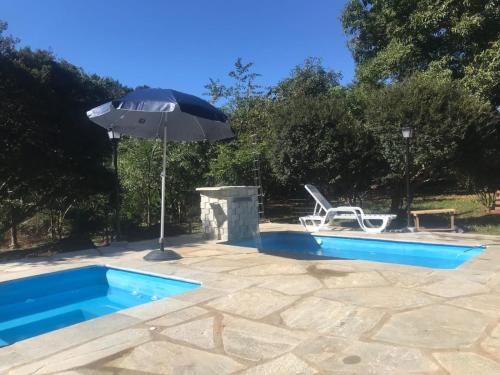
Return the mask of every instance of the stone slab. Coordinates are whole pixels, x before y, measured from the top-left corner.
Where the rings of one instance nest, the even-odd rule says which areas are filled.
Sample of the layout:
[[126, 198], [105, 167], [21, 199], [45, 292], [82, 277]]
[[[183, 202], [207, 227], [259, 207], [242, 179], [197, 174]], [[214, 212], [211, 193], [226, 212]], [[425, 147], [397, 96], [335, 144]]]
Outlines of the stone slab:
[[150, 340], [150, 333], [148, 329], [127, 329], [122, 331], [94, 340], [82, 345], [64, 351], [42, 360], [31, 363], [11, 370], [11, 374], [31, 374], [35, 372], [38, 374], [49, 374], [69, 370], [73, 368], [84, 366], [118, 353], [122, 351], [136, 346]]
[[183, 309], [192, 305], [192, 303], [183, 301], [177, 299], [169, 298], [156, 301], [126, 309], [120, 311], [120, 314], [126, 315], [143, 321], [153, 319], [174, 311]]
[[457, 375], [468, 375], [472, 374], [483, 375], [496, 375], [500, 374], [500, 363], [474, 353], [466, 352], [442, 352], [433, 354], [437, 360], [450, 374]]
[[247, 265], [234, 260], [213, 258], [206, 261], [201, 262], [193, 264], [190, 268], [198, 269], [203, 271], [212, 272], [223, 272], [237, 269], [245, 267]]
[[452, 306], [444, 305], [435, 305], [396, 314], [391, 317], [373, 337], [376, 340], [397, 344], [409, 346], [424, 347], [438, 349], [452, 349], [470, 347], [482, 334], [489, 322], [487, 318], [481, 314]]
[[351, 304], [375, 308], [394, 309], [404, 309], [426, 305], [440, 301], [440, 298], [430, 296], [422, 292], [409, 289], [390, 287], [375, 287], [371, 288], [354, 288], [321, 290], [315, 293], [316, 296], [342, 302], [347, 304]]
[[326, 334], [344, 337], [358, 337], [363, 333], [373, 328], [377, 322], [381, 319], [384, 314], [383, 312], [366, 308], [343, 304], [343, 303], [315, 297], [308, 297], [297, 304], [281, 313], [282, 321], [289, 327], [295, 329], [311, 330], [322, 334]]
[[248, 287], [256, 284], [256, 281], [251, 278], [240, 278], [232, 276], [225, 274], [217, 274], [213, 273], [211, 277], [207, 277], [204, 282], [202, 286], [224, 292], [234, 292]]
[[390, 270], [383, 270], [379, 272], [394, 286], [399, 287], [405, 287], [410, 288], [418, 286], [439, 280], [439, 278], [434, 271], [430, 270], [415, 270], [403, 272], [394, 271]]
[[268, 289], [260, 288], [249, 288], [238, 292], [233, 293], [210, 302], [208, 306], [215, 309], [253, 319], [260, 319], [293, 303], [298, 297], [286, 296], [280, 293]]
[[350, 272], [344, 275], [335, 277], [327, 277], [322, 280], [328, 288], [340, 288], [359, 287], [363, 287], [384, 286], [389, 284], [387, 280], [382, 277], [379, 273], [371, 271], [366, 272]]
[[272, 264], [268, 264], [255, 266], [239, 270], [229, 272], [234, 275], [243, 276], [261, 276], [276, 275], [299, 274], [303, 274], [307, 272], [305, 267], [297, 263], [281, 263], [277, 264], [276, 263]]
[[[26, 340], [20, 341], [8, 347], [18, 353], [22, 353], [24, 357], [28, 357], [32, 360], [40, 359], [66, 349], [69, 345], [74, 346], [82, 344], [90, 340], [95, 339], [138, 324], [140, 320], [119, 313], [108, 315], [60, 329]], [[0, 363], [7, 363], [6, 359], [0, 361]], [[0, 348], [0, 360], [2, 357]], [[15, 362], [19, 365], [19, 360]], [[70, 342], [67, 338], [71, 338]]]
[[245, 366], [225, 356], [206, 352], [163, 341], [153, 341], [136, 347], [130, 352], [119, 358], [109, 362], [106, 366], [130, 370], [133, 372], [143, 372], [156, 374], [217, 375], [230, 374], [245, 368]]
[[0, 374], [7, 373], [8, 370], [26, 363], [33, 361], [33, 358], [29, 357], [25, 354], [21, 352], [18, 352], [12, 349], [12, 347], [4, 347], [0, 349]]
[[289, 375], [294, 374], [299, 375], [311, 375], [316, 374], [319, 372], [311, 367], [305, 362], [293, 354], [289, 353], [261, 365], [256, 366], [244, 372], [243, 375]]
[[500, 357], [500, 324], [497, 324], [490, 334], [481, 342], [481, 346], [483, 350], [499, 359]]
[[231, 355], [250, 361], [258, 361], [273, 358], [291, 351], [302, 342], [311, 337], [309, 333], [291, 331], [271, 325], [253, 322], [248, 320], [225, 316], [222, 323], [223, 329], [222, 336], [224, 351]]
[[208, 288], [203, 285], [202, 287], [197, 289], [173, 296], [172, 295], [172, 299], [175, 299], [195, 304], [205, 302], [216, 298], [225, 294], [222, 291]]
[[308, 362], [317, 364], [331, 358], [335, 353], [339, 353], [346, 348], [348, 344], [343, 340], [333, 336], [327, 336], [323, 335], [321, 336], [317, 336], [309, 340], [304, 342], [295, 348], [293, 352]]
[[369, 374], [382, 374], [386, 375], [395, 374], [417, 374], [437, 372], [439, 369], [437, 365], [429, 359], [418, 349], [404, 348], [388, 345], [376, 343], [370, 343], [348, 340], [338, 342], [337, 346], [342, 346], [342, 342], [344, 348], [339, 352], [334, 353], [330, 358], [320, 363], [319, 366], [329, 373], [354, 374], [364, 375]]
[[323, 287], [322, 283], [317, 279], [313, 277], [307, 275], [303, 275], [285, 276], [279, 275], [281, 276], [273, 276], [269, 277], [266, 281], [257, 286], [261, 287], [274, 290], [285, 294], [292, 295], [300, 295], [310, 293]]
[[147, 322], [148, 325], [157, 326], [164, 326], [166, 327], [176, 325], [199, 317], [208, 313], [208, 311], [202, 308], [195, 306], [186, 309], [180, 310], [173, 312], [154, 320]]
[[450, 304], [461, 307], [482, 312], [482, 313], [492, 317], [496, 317], [498, 318], [500, 310], [500, 294], [485, 294], [481, 295], [478, 295], [458, 298], [453, 300], [449, 301]]
[[470, 281], [464, 278], [447, 278], [441, 281], [427, 285], [419, 287], [418, 289], [425, 292], [442, 297], [446, 297], [449, 298], [463, 296], [472, 294], [487, 293], [489, 292], [489, 289], [485, 286], [479, 283]]
[[215, 347], [214, 334], [214, 317], [207, 317], [209, 318], [200, 319], [168, 328], [162, 331], [161, 334], [178, 341], [183, 341], [203, 349], [212, 349]]

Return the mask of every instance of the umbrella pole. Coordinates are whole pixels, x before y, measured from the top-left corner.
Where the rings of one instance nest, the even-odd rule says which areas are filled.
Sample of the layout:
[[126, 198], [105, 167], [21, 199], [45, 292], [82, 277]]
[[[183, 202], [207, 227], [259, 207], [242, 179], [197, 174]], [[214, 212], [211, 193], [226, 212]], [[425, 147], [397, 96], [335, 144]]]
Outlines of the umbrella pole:
[[166, 150], [167, 132], [167, 128], [168, 127], [164, 126], [163, 139], [163, 161], [161, 179], [161, 215], [160, 236], [159, 241], [160, 247], [160, 251], [164, 252], [164, 236], [165, 214], [165, 194], [166, 172]]

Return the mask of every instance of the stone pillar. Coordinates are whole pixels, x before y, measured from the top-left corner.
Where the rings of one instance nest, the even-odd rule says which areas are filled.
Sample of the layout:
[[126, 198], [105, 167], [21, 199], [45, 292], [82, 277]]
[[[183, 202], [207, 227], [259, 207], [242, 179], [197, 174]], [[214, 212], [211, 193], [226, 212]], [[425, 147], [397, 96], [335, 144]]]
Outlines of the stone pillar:
[[257, 194], [258, 188], [255, 186], [223, 186], [219, 187], [205, 187], [197, 188], [201, 196], [201, 219], [205, 238], [213, 240], [230, 241], [246, 239], [250, 239], [254, 237], [258, 230], [258, 205]]

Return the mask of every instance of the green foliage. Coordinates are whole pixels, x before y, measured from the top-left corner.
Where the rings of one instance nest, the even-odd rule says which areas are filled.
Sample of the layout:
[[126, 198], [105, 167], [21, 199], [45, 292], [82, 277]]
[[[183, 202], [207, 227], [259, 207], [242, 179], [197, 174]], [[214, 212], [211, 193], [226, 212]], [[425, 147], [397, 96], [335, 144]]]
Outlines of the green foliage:
[[373, 89], [364, 99], [364, 121], [378, 142], [382, 155], [389, 165], [391, 172], [386, 178], [387, 182], [399, 183], [404, 176], [405, 145], [401, 132], [401, 127], [410, 126], [414, 129], [414, 135], [411, 141], [412, 166], [411, 177], [414, 186], [435, 182], [453, 175], [453, 166], [458, 156], [459, 147], [465, 139], [467, 130], [482, 127], [488, 116], [489, 108], [464, 90], [459, 82], [447, 76], [438, 76], [425, 73], [419, 73], [399, 83], [378, 89]]
[[261, 75], [252, 70], [254, 62], [244, 63], [241, 57], [236, 59], [234, 65], [234, 69], [229, 72], [228, 75], [231, 79], [232, 84], [228, 86], [221, 83], [220, 80], [210, 78], [209, 83], [204, 86], [207, 91], [206, 95], [210, 96], [214, 104], [223, 98], [226, 102], [225, 104], [227, 110], [232, 111], [246, 105], [247, 101], [252, 98], [261, 94], [261, 86], [256, 83], [256, 79]]
[[[120, 142], [119, 153], [119, 171], [121, 185], [123, 189], [122, 204], [122, 215], [128, 224], [136, 227], [145, 225], [149, 228], [159, 222], [160, 216], [160, 205], [161, 187], [160, 182], [162, 167], [162, 143], [158, 140], [149, 140], [130, 138], [125, 138]], [[209, 145], [205, 143], [177, 142], [167, 144], [166, 183], [166, 190], [167, 214], [176, 221], [182, 221], [195, 215], [198, 205], [195, 188], [204, 184], [203, 176], [207, 167], [207, 160], [206, 156]]]
[[475, 56], [473, 63], [465, 68], [465, 75], [463, 79], [465, 85], [471, 93], [475, 94], [484, 99], [489, 99], [494, 106], [500, 106], [500, 39], [492, 43], [490, 48], [486, 49], [479, 54]]
[[279, 99], [289, 99], [299, 97], [315, 97], [334, 93], [340, 85], [341, 74], [324, 68], [321, 63], [321, 59], [309, 57], [301, 65], [297, 65], [292, 71], [290, 77], [281, 81], [272, 89], [272, 93]]
[[178, 222], [182, 222], [187, 219], [191, 220], [195, 217], [199, 217], [199, 195], [195, 190], [195, 188], [206, 185], [204, 176], [208, 167], [208, 159], [210, 144], [207, 142], [176, 142], [168, 144], [167, 161], [167, 200], [170, 205], [170, 211], [172, 215]]
[[[107, 193], [113, 180], [107, 169], [102, 166], [108, 156], [110, 150], [105, 131], [91, 124], [85, 116], [86, 110], [110, 98], [110, 87], [115, 87], [114, 94], [123, 88], [114, 81], [86, 75], [82, 70], [64, 61], [57, 61], [50, 52], [25, 48], [16, 50], [14, 38], [0, 35], [0, 131], [0, 205], [5, 206], [2, 211], [12, 211], [12, 215], [0, 218], [0, 232], [17, 225], [39, 211], [47, 209], [63, 221], [68, 209], [86, 201], [91, 196]], [[61, 236], [63, 224], [59, 222], [57, 230]], [[0, 28], [5, 29], [5, 24]]]
[[[499, 185], [500, 114], [490, 110], [500, 104], [499, 87], [500, 77], [499, 8], [495, 1], [429, 1], [349, 0], [342, 19], [357, 66], [357, 83], [349, 87], [340, 86], [340, 74], [324, 67], [318, 58], [308, 58], [275, 86], [262, 90], [252, 64], [238, 58], [228, 76], [228, 84], [212, 78], [205, 87], [214, 104], [223, 105], [237, 138], [215, 143], [168, 143], [166, 174], [167, 220], [181, 222], [198, 216], [198, 198], [195, 188], [204, 185], [233, 185], [254, 184], [254, 160], [260, 160], [264, 191], [268, 198], [286, 199], [297, 192], [303, 193], [302, 184], [315, 183], [324, 191], [353, 203], [371, 190], [392, 189], [394, 210], [400, 205], [405, 149], [400, 127], [411, 125], [416, 131], [411, 143], [412, 165], [412, 186], [436, 188], [443, 180], [454, 184], [466, 180], [475, 191], [488, 197]], [[99, 233], [107, 238], [112, 220], [115, 180], [110, 163], [111, 146], [104, 130], [90, 122], [85, 115], [88, 109], [125, 93], [128, 89], [112, 79], [91, 75], [46, 51], [17, 48], [17, 39], [6, 34], [7, 24], [0, 22], [0, 202], [0, 233], [38, 215], [42, 217], [52, 238]], [[162, 167], [162, 143], [157, 140], [141, 140], [124, 137], [119, 143], [119, 175], [122, 198], [121, 214], [127, 228], [158, 225], [160, 212], [160, 175]]]
[[253, 185], [252, 172], [253, 156], [254, 149], [248, 134], [246, 134], [231, 142], [225, 143], [220, 143], [214, 146], [214, 153], [216, 156], [214, 159], [210, 160], [208, 176], [215, 185]]
[[138, 225], [144, 223], [149, 227], [158, 220], [160, 207], [160, 195], [159, 184], [162, 162], [162, 144], [157, 140], [148, 140], [132, 138], [125, 138], [120, 141], [118, 153], [119, 173], [120, 182], [123, 189], [122, 204], [121, 210], [123, 215], [128, 221]]
[[[266, 108], [268, 100], [261, 96], [260, 86], [255, 81], [261, 75], [252, 71], [253, 63], [243, 63], [241, 58], [237, 58], [233, 69], [228, 75], [233, 80], [230, 86], [221, 85], [219, 81], [211, 79], [209, 84], [205, 86], [209, 91], [213, 102], [223, 99], [226, 103], [225, 108], [229, 111], [230, 124], [237, 135], [234, 139], [213, 145], [212, 153], [213, 157], [210, 160], [207, 176], [211, 182], [217, 185], [236, 185], [253, 184], [253, 161], [256, 154], [262, 155], [265, 151], [265, 132], [263, 119], [267, 114]], [[254, 137], [255, 135], [260, 141], [256, 143]]]
[[480, 200], [487, 209], [491, 208], [495, 199], [495, 192], [500, 186], [500, 159], [498, 156], [498, 150], [500, 143], [500, 112], [496, 111], [489, 114], [484, 121], [469, 126], [466, 131], [465, 136], [459, 147], [456, 165], [458, 171], [468, 178], [469, 187], [477, 194]]
[[383, 171], [384, 167], [375, 148], [373, 139], [370, 133], [356, 122], [348, 111], [347, 101], [343, 98], [325, 96], [309, 98], [297, 98], [277, 103], [273, 108], [272, 119], [272, 136], [270, 158], [273, 171], [282, 184], [290, 186], [290, 190], [299, 190], [304, 183], [315, 183], [332, 192], [352, 201], [359, 197], [373, 184], [375, 176]]
[[491, 77], [476, 77], [477, 70], [486, 71], [494, 75], [498, 62], [489, 63], [488, 59], [492, 54], [498, 57], [498, 41], [500, 37], [500, 8], [497, 0], [472, 1], [452, 0], [430, 0], [408, 1], [376, 0], [350, 0], [344, 10], [342, 17], [343, 27], [349, 37], [349, 44], [357, 64], [357, 75], [360, 80], [377, 83], [403, 79], [410, 76], [415, 72], [425, 70], [432, 66], [440, 70], [450, 70], [455, 78], [461, 78], [465, 76], [472, 86], [477, 85], [480, 89], [494, 104], [498, 105], [498, 86], [495, 93], [489, 92], [488, 87], [496, 84]]

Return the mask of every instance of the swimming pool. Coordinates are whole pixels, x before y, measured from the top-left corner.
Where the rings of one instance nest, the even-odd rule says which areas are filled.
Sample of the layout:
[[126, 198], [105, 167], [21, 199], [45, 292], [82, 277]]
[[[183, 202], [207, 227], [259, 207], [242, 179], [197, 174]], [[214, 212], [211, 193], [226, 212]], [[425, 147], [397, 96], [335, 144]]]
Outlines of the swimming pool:
[[362, 260], [418, 266], [442, 269], [452, 269], [457, 267], [483, 251], [486, 246], [466, 246], [438, 244], [395, 241], [334, 236], [318, 236], [305, 233], [289, 232], [273, 232], [261, 234], [261, 241], [250, 240], [227, 243], [231, 245], [250, 247], [257, 247], [263, 252], [285, 252], [308, 256]]
[[0, 347], [28, 338], [84, 321], [113, 313], [117, 311], [188, 291], [200, 287], [200, 284], [104, 266], [91, 266], [8, 281], [0, 283]]

